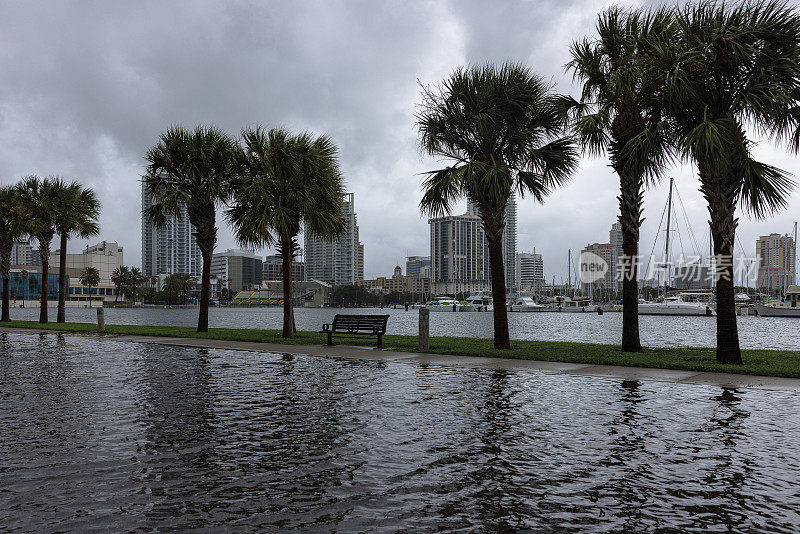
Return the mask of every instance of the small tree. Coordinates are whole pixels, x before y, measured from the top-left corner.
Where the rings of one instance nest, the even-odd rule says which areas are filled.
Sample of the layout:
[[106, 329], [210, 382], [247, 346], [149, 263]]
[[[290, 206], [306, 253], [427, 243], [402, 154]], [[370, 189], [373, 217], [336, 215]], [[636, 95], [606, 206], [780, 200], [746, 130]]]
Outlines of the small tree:
[[89, 295], [89, 307], [92, 307], [92, 288], [97, 286], [100, 281], [100, 274], [98, 269], [94, 267], [89, 266], [82, 270], [79, 280], [81, 284], [87, 286]]

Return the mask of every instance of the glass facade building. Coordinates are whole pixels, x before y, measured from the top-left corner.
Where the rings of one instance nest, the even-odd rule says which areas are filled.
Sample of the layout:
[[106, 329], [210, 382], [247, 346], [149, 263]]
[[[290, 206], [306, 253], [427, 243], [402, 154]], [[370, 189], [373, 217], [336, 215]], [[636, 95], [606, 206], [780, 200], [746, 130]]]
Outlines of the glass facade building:
[[[39, 300], [41, 295], [42, 276], [41, 273], [29, 273], [27, 279], [23, 279], [19, 272], [10, 272], [10, 290], [11, 298], [17, 300], [25, 299], [26, 300]], [[58, 274], [48, 274], [48, 300], [58, 300]], [[70, 295], [69, 280], [67, 277], [67, 295]], [[3, 291], [3, 281], [0, 277], [0, 291]], [[23, 292], [23, 283], [25, 284]]]

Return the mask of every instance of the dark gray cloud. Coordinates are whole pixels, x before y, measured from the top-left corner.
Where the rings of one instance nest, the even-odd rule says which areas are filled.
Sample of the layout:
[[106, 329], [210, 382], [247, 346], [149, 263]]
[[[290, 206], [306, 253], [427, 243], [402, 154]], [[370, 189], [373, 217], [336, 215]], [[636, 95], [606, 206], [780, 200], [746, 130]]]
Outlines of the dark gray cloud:
[[[27, 173], [49, 174], [58, 173], [97, 188], [103, 202], [102, 239], [119, 241], [125, 247], [127, 263], [140, 263], [140, 179], [145, 151], [170, 124], [215, 124], [235, 135], [244, 127], [259, 124], [328, 134], [338, 143], [349, 190], [355, 193], [368, 276], [386, 274], [408, 254], [426, 254], [429, 247], [427, 221], [418, 211], [420, 173], [439, 164], [419, 153], [414, 122], [415, 103], [419, 100], [419, 83], [436, 83], [459, 65], [509, 59], [526, 62], [564, 91], [574, 90], [563, 68], [571, 41], [591, 31], [597, 14], [606, 2], [548, 0], [532, 2], [194, 2], [92, 2], [2, 3], [0, 13], [0, 182], [8, 183]], [[527, 199], [520, 202], [519, 249], [544, 251], [547, 273], [564, 275], [567, 249], [606, 239], [616, 212], [616, 182], [604, 159], [587, 160], [573, 182], [540, 206]], [[691, 219], [700, 228], [707, 218], [689, 166], [674, 169]], [[798, 214], [795, 208], [766, 223], [744, 222], [741, 235], [749, 250], [757, 233], [787, 231]], [[650, 248], [666, 192], [662, 189], [649, 194], [642, 248]], [[796, 160], [764, 145], [763, 157], [796, 173]], [[219, 247], [235, 246], [223, 222]]]

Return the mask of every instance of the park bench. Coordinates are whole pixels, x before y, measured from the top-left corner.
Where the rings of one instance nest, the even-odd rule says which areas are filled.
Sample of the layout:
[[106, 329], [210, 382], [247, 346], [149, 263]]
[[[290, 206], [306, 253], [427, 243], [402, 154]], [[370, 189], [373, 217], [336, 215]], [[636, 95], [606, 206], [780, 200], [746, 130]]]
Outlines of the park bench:
[[327, 345], [333, 345], [332, 336], [334, 334], [346, 336], [377, 336], [377, 348], [383, 348], [382, 337], [386, 332], [387, 322], [390, 315], [356, 315], [336, 314], [332, 324], [324, 324], [321, 333], [327, 334]]

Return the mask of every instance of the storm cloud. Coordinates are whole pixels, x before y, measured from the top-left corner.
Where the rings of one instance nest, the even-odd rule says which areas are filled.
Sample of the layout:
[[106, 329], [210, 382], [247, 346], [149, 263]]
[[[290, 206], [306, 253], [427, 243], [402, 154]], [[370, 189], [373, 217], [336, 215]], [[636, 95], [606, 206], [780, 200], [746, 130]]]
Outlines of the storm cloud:
[[[10, 183], [27, 174], [58, 174], [96, 188], [103, 204], [101, 239], [121, 242], [128, 265], [141, 264], [140, 183], [146, 150], [169, 125], [215, 124], [235, 136], [247, 125], [280, 126], [330, 135], [338, 145], [348, 190], [354, 192], [368, 278], [387, 274], [409, 254], [429, 254], [428, 219], [419, 212], [421, 173], [443, 164], [420, 153], [414, 119], [421, 84], [435, 84], [460, 65], [509, 60], [523, 62], [552, 82], [557, 91], [578, 93], [565, 69], [570, 42], [592, 32], [597, 13], [612, 2], [547, 0], [530, 2], [194, 2], [3, 2], [0, 10], [0, 183]], [[518, 250], [543, 252], [547, 277], [565, 278], [567, 247], [577, 251], [589, 242], [606, 242], [617, 211], [617, 182], [605, 158], [586, 159], [572, 182], [539, 205], [528, 199], [519, 199]], [[707, 216], [691, 165], [676, 165], [673, 172], [701, 248], [707, 240]], [[752, 254], [758, 234], [790, 231], [792, 222], [800, 217], [796, 192], [788, 210], [763, 223], [743, 218], [740, 233], [744, 253]], [[648, 192], [641, 250], [649, 254], [667, 193], [664, 183]], [[763, 142], [756, 155], [797, 175], [796, 158]], [[221, 218], [219, 249], [237, 246]], [[75, 240], [69, 248], [77, 250], [87, 243]], [[694, 249], [687, 235], [686, 253]]]

